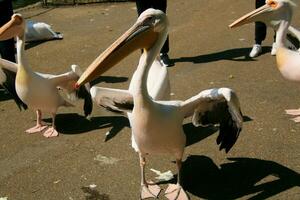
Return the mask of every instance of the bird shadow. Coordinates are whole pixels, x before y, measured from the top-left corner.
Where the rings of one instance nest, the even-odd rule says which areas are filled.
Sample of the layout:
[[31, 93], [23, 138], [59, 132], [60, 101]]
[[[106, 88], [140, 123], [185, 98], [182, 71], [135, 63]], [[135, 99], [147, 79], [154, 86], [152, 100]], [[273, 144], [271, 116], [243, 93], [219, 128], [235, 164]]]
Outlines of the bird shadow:
[[[249, 58], [249, 53], [251, 50], [251, 48], [238, 48], [234, 49], [230, 49], [212, 53], [208, 54], [201, 55], [189, 57], [183, 57], [171, 59], [174, 63], [184, 62], [199, 63], [203, 63], [214, 62], [222, 60], [241, 61], [254, 61], [256, 60], [250, 57]], [[263, 49], [261, 54], [266, 54], [264, 53], [270, 52], [271, 47], [269, 46], [265, 46], [261, 48]]]
[[[196, 127], [191, 123], [187, 123], [183, 125], [183, 129], [186, 136], [186, 146], [189, 146], [199, 142], [204, 139], [215, 133], [219, 131], [219, 126], [212, 125], [203, 127], [202, 126]], [[253, 120], [253, 119], [248, 116], [243, 115], [243, 122], [249, 122]]]
[[116, 83], [125, 82], [129, 79], [127, 77], [123, 77], [109, 76], [99, 76], [101, 77], [97, 78], [90, 83], [91, 85], [92, 86], [102, 82], [109, 83]]
[[109, 197], [109, 195], [105, 194], [100, 194], [97, 190], [93, 189], [92, 189], [89, 187], [83, 187], [81, 188], [82, 190], [85, 194], [85, 199], [88, 200], [107, 200], [111, 199]]
[[219, 129], [218, 127], [214, 126], [200, 127], [202, 126], [196, 127], [191, 123], [188, 123], [183, 125], [183, 129], [186, 136], [186, 146], [189, 146], [199, 142], [204, 139], [208, 137], [218, 131]]
[[6, 101], [12, 99], [12, 96], [3, 89], [0, 88], [0, 101]]
[[42, 40], [40, 41], [36, 41], [28, 43], [26, 43], [25, 48], [25, 50], [27, 50], [35, 47], [46, 42], [51, 41], [49, 40]]
[[[89, 119], [76, 113], [65, 113], [61, 114], [57, 114], [56, 117], [56, 123], [57, 131], [61, 133], [62, 134], [79, 134], [99, 129], [107, 128], [111, 127], [111, 129], [105, 139], [105, 141], [106, 141], [112, 138], [118, 134], [124, 127], [129, 127], [129, 123], [127, 118], [123, 116], [105, 116], [93, 117]], [[53, 120], [51, 118], [43, 119], [45, 122], [49, 123]]]
[[209, 157], [196, 155], [190, 155], [184, 162], [182, 168], [182, 181], [184, 189], [190, 193], [201, 198], [208, 199], [236, 199], [248, 195], [252, 196], [247, 199], [256, 200], [260, 200], [268, 198], [296, 186], [300, 186], [300, 175], [296, 172], [284, 166], [272, 161], [250, 158], [228, 158], [231, 162], [222, 164], [219, 168]]

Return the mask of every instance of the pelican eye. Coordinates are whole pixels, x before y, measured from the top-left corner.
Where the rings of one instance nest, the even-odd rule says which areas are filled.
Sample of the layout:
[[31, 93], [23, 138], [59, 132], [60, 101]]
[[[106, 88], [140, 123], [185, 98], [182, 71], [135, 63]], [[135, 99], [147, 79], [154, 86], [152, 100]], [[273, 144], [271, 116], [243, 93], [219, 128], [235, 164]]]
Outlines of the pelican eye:
[[277, 2], [270, 0], [266, 2], [268, 3], [267, 4], [273, 8], [276, 8], [278, 4]]

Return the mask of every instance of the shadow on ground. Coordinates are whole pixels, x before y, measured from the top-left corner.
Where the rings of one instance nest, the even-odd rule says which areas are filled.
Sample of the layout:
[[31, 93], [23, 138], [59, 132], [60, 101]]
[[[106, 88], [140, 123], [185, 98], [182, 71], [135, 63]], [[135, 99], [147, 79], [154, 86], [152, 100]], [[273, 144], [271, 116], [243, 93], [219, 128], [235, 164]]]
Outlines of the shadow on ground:
[[[56, 117], [56, 124], [58, 132], [62, 133], [63, 134], [79, 134], [94, 130], [111, 127], [110, 133], [107, 137], [105, 141], [109, 140], [110, 139], [116, 135], [125, 127], [129, 127], [129, 123], [127, 118], [123, 116], [105, 116], [93, 117], [90, 119], [88, 119], [76, 113], [69, 113], [65, 114], [57, 114]], [[51, 118], [43, 119], [45, 122], [49, 123], [53, 122]]]
[[182, 167], [182, 179], [185, 190], [194, 195], [206, 199], [236, 199], [248, 195], [253, 195], [248, 199], [255, 200], [259, 200], [266, 199], [277, 194], [296, 186], [300, 186], [300, 175], [296, 172], [275, 162], [251, 158], [229, 158], [229, 160], [233, 162], [222, 164], [219, 168], [209, 157], [193, 155], [187, 158]]
[[105, 194], [100, 194], [97, 190], [93, 189], [92, 189], [89, 187], [83, 187], [81, 188], [82, 190], [85, 194], [85, 199], [88, 200], [107, 200], [111, 199], [109, 197], [109, 195]]
[[4, 90], [5, 89], [0, 89], [0, 101], [4, 101], [12, 99], [11, 95]]
[[[251, 48], [238, 48], [234, 49], [225, 50], [217, 52], [216, 52], [209, 54], [201, 55], [190, 57], [185, 57], [175, 58], [171, 60], [175, 63], [180, 62], [202, 63], [214, 62], [217, 61], [222, 60], [241, 61], [255, 61], [254, 59], [249, 57], [249, 54], [251, 50]], [[266, 54], [264, 53], [270, 52], [271, 47], [269, 46], [267, 46], [262, 48], [262, 53], [260, 54]]]

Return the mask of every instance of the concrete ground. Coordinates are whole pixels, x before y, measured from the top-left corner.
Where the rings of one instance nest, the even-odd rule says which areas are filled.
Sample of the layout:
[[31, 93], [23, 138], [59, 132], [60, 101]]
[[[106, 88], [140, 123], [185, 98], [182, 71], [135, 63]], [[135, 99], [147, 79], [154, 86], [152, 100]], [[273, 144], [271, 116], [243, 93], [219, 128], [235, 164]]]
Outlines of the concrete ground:
[[[246, 121], [241, 135], [233, 149], [227, 154], [219, 151], [215, 141], [218, 133], [215, 127], [196, 128], [187, 120], [184, 127], [188, 137], [188, 143], [183, 171], [184, 186], [191, 199], [287, 199], [295, 200], [300, 199], [300, 156], [299, 152], [300, 126], [292, 122], [284, 113], [285, 108], [298, 108], [300, 104], [300, 91], [299, 84], [288, 82], [282, 78], [276, 67], [275, 58], [269, 54], [272, 43], [273, 32], [269, 31], [267, 39], [264, 43], [264, 52], [260, 57], [253, 59], [247, 57], [253, 43], [253, 24], [231, 30], [227, 26], [240, 16], [253, 9], [255, 2], [248, 0], [239, 1], [231, 0], [177, 0], [168, 2], [168, 14], [170, 21], [170, 55], [176, 66], [169, 68], [173, 99], [185, 99], [207, 88], [220, 87], [229, 87], [235, 90], [240, 98], [242, 108]], [[95, 106], [91, 120], [87, 120], [82, 116], [81, 101], [73, 108], [60, 108], [57, 117], [57, 126], [60, 133], [58, 138], [46, 139], [41, 134], [31, 135], [24, 134], [24, 130], [35, 124], [35, 115], [33, 111], [20, 112], [12, 100], [0, 89], [0, 197], [6, 197], [10, 200], [109, 200], [130, 200], [139, 198], [140, 175], [138, 157], [130, 146], [130, 129], [126, 117], [113, 114]], [[26, 45], [26, 53], [33, 69], [40, 72], [61, 73], [69, 70], [70, 64], [77, 64], [85, 69], [98, 55], [135, 22], [136, 18], [135, 3], [113, 3], [48, 9], [37, 8], [21, 11], [25, 18], [50, 23], [54, 30], [64, 33], [64, 39]], [[101, 77], [98, 81], [98, 85], [116, 88], [127, 88], [137, 63], [139, 52], [137, 51]], [[155, 174], [148, 169], [153, 168], [163, 172], [170, 170], [177, 175], [174, 158], [166, 156], [149, 156], [146, 176], [155, 181]], [[294, 24], [300, 28], [299, 14], [295, 13]], [[50, 116], [46, 114], [43, 119], [50, 124]], [[161, 187], [165, 189], [168, 183], [162, 183]], [[165, 199], [162, 193], [159, 199]], [[105, 136], [109, 130], [111, 135]]]

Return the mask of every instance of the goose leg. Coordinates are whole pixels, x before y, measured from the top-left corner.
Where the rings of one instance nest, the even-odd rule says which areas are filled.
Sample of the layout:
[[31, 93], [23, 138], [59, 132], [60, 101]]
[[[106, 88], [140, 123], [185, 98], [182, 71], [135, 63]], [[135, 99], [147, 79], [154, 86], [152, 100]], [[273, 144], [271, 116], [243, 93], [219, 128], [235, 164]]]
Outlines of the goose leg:
[[48, 138], [51, 137], [55, 137], [59, 135], [59, 134], [56, 129], [55, 124], [55, 120], [56, 114], [54, 113], [52, 113], [52, 126], [47, 129], [44, 133], [43, 135]]
[[157, 198], [161, 190], [159, 186], [151, 182], [146, 182], [145, 177], [145, 173], [144, 171], [146, 162], [144, 157], [139, 153], [140, 160], [141, 174], [141, 199], [153, 198]]
[[25, 132], [29, 134], [40, 132], [41, 132], [47, 128], [47, 126], [42, 124], [41, 117], [42, 115], [40, 110], [38, 110], [36, 111], [37, 121], [36, 119], [37, 123], [36, 126], [33, 127], [26, 130]]
[[181, 185], [181, 178], [180, 173], [182, 165], [182, 163], [181, 159], [177, 159], [176, 162], [178, 170], [178, 177], [177, 184], [170, 184], [165, 192], [165, 197], [170, 200], [189, 200], [189, 198], [185, 191], [183, 189]]

